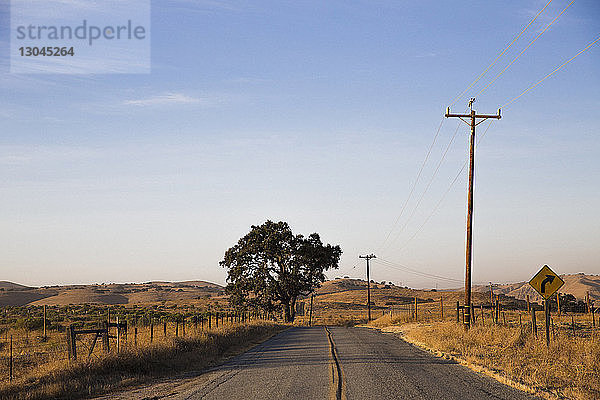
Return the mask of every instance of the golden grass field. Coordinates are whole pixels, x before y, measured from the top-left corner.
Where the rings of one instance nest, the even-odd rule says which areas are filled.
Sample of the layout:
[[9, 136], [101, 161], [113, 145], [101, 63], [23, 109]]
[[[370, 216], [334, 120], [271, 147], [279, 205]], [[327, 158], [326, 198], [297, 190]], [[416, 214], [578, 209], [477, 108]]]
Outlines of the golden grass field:
[[[217, 329], [213, 320], [212, 328], [192, 323], [194, 316], [227, 309], [227, 300], [220, 287], [207, 285], [203, 282], [169, 283], [155, 282], [151, 284], [94, 286], [43, 289], [44, 298], [32, 305], [4, 307], [0, 331], [0, 399], [36, 399], [63, 396], [73, 398], [110, 391], [122, 385], [139, 383], [151, 377], [192, 370], [199, 371], [228, 355], [236, 353], [286, 327], [275, 322], [253, 321], [249, 324], [227, 323]], [[463, 293], [455, 291], [415, 290], [376, 282], [371, 291], [372, 327], [401, 332], [407, 340], [418, 342], [429, 348], [447, 353], [492, 370], [505, 377], [532, 387], [537, 391], [575, 399], [600, 399], [599, 349], [599, 328], [594, 329], [590, 314], [553, 315], [552, 343], [549, 349], [545, 347], [542, 312], [538, 312], [538, 338], [531, 334], [530, 316], [523, 309], [525, 302], [500, 293], [499, 301], [503, 308], [495, 325], [488, 292], [473, 292], [476, 322], [467, 334], [456, 320], [456, 302], [462, 300]], [[358, 325], [367, 323], [366, 281], [340, 279], [326, 282], [314, 293], [312, 325]], [[110, 340], [111, 351], [106, 354], [99, 340], [90, 353], [93, 335], [77, 337], [78, 362], [68, 362], [65, 327], [72, 323], [79, 327], [94, 327], [109, 316], [109, 309], [113, 322], [117, 315], [128, 322], [127, 338], [122, 338], [120, 351], [117, 355], [115, 338]], [[39, 328], [17, 327], [17, 320], [40, 320], [42, 303], [49, 304], [48, 313], [52, 322], [45, 341]], [[308, 325], [310, 316], [310, 297], [302, 299], [305, 313], [297, 317], [296, 324]], [[13, 336], [13, 382], [8, 381], [9, 337]], [[37, 290], [13, 288], [12, 299], [35, 294]], [[126, 305], [105, 305], [102, 301], [115, 300], [115, 296], [126, 296]], [[154, 321], [154, 336], [151, 344], [149, 320]], [[67, 305], [91, 299], [97, 304]], [[180, 322], [187, 317], [185, 329]], [[167, 335], [162, 329], [167, 322]], [[415, 298], [418, 304], [415, 319]], [[110, 335], [117, 335], [113, 327]], [[58, 294], [50, 296], [52, 289]]]
[[463, 360], [468, 364], [484, 367], [509, 381], [517, 382], [548, 398], [563, 398], [589, 400], [600, 398], [600, 329], [591, 329], [591, 320], [589, 315], [574, 315], [575, 331], [571, 325], [571, 316], [552, 316], [553, 322], [550, 346], [546, 346], [544, 326], [538, 319], [538, 332], [537, 337], [532, 334], [531, 323], [523, 312], [505, 312], [506, 324], [503, 319], [496, 325], [490, 317], [484, 322], [478, 321], [466, 332], [462, 323], [456, 324], [455, 317], [440, 321], [415, 322], [409, 315], [385, 316], [371, 322], [371, 326], [378, 327], [385, 331], [400, 333], [403, 337], [428, 349], [445, 353]]
[[[63, 334], [53, 333], [45, 344], [48, 348], [40, 350], [38, 354], [30, 352], [27, 365], [21, 365], [20, 373], [10, 382], [5, 378], [0, 385], [0, 398], [26, 400], [54, 398], [77, 398], [109, 391], [122, 386], [141, 383], [151, 378], [187, 371], [200, 371], [218, 362], [224, 358], [243, 352], [253, 345], [288, 327], [271, 321], [256, 320], [243, 323], [226, 323], [217, 328], [213, 325], [212, 329], [199, 329], [187, 328], [185, 337], [181, 330], [176, 338], [170, 325], [167, 336], [156, 328], [152, 344], [150, 341], [150, 327], [138, 327], [137, 340], [129, 333], [127, 343], [123, 343], [120, 353], [113, 348], [107, 355], [99, 348], [88, 358], [85, 343], [78, 343], [81, 351], [77, 361], [69, 361], [66, 357]], [[3, 349], [3, 355], [8, 350]]]

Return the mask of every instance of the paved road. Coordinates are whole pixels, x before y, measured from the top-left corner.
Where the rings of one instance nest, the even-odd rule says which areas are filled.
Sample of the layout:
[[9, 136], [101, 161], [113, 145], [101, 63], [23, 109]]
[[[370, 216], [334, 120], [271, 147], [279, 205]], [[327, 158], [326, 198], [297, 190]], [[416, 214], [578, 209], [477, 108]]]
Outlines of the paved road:
[[518, 400], [535, 398], [527, 394], [499, 383], [491, 378], [475, 373], [464, 367], [451, 361], [435, 357], [390, 334], [383, 334], [375, 330], [363, 328], [324, 327], [302, 328], [298, 327], [287, 330], [238, 357], [207, 373], [181, 381], [174, 386], [173, 382], [164, 382], [109, 397], [149, 399], [245, 399], [302, 399], [375, 399], [455, 399], [466, 400], [503, 399]]

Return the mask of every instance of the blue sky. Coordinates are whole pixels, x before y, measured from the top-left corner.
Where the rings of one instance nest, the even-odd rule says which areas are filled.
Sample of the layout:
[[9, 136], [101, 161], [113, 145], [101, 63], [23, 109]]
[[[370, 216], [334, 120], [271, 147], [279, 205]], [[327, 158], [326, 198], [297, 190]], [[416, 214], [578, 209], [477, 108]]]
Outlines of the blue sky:
[[[223, 283], [226, 273], [217, 265], [226, 250], [253, 225], [269, 219], [287, 221], [299, 233], [319, 232], [325, 242], [340, 244], [344, 252], [340, 269], [329, 276], [363, 276], [364, 266], [359, 253], [374, 252], [389, 263], [374, 262], [372, 278], [421, 287], [460, 286], [460, 282], [431, 279], [402, 270], [398, 265], [460, 281], [463, 277], [466, 171], [461, 174], [435, 213], [431, 214], [467, 158], [468, 127], [456, 120], [445, 120], [413, 195], [385, 247], [381, 248], [405, 202], [446, 108], [505, 47], [548, 1], [214, 1], [210, 0], [152, 1], [151, 74], [9, 74], [8, 55], [8, 3], [2, 0], [0, 26], [3, 59], [0, 65], [0, 116], [3, 125], [0, 147], [0, 205], [2, 212], [0, 278], [36, 286], [42, 284], [204, 279]], [[560, 273], [600, 273], [600, 213], [600, 147], [598, 123], [600, 104], [600, 43], [503, 110], [503, 119], [493, 123], [477, 151], [474, 235], [474, 282], [527, 280], [545, 263]], [[594, 0], [578, 0], [492, 85], [477, 98], [475, 110], [491, 113], [578, 52], [600, 35], [600, 4]], [[566, 0], [555, 0], [467, 96], [478, 92], [569, 4]], [[459, 130], [417, 210], [412, 212], [458, 126]], [[452, 109], [465, 111], [466, 95]]]

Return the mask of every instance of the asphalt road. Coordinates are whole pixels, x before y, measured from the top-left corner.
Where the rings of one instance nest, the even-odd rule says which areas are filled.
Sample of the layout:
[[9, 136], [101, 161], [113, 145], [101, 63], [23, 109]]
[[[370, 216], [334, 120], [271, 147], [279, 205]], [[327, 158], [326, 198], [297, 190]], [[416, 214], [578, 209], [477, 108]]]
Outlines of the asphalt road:
[[296, 327], [283, 332], [249, 351], [202, 375], [183, 380], [177, 384], [168, 381], [105, 398], [174, 399], [246, 400], [255, 399], [350, 399], [437, 399], [458, 399], [462, 400], [505, 399], [515, 400], [536, 398], [518, 390], [504, 385], [491, 378], [474, 372], [465, 367], [451, 361], [436, 357], [405, 342], [393, 335], [366, 328], [322, 327], [304, 328]]

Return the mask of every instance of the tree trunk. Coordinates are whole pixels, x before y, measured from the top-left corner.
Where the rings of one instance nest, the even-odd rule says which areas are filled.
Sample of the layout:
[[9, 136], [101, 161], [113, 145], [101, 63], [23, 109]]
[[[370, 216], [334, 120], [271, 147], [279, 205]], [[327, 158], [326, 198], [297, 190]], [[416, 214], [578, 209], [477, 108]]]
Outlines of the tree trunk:
[[293, 302], [289, 302], [291, 303], [283, 303], [282, 305], [284, 313], [284, 321], [290, 323], [294, 321], [295, 315], [295, 307]]

